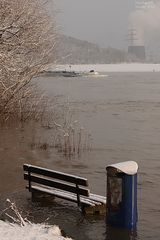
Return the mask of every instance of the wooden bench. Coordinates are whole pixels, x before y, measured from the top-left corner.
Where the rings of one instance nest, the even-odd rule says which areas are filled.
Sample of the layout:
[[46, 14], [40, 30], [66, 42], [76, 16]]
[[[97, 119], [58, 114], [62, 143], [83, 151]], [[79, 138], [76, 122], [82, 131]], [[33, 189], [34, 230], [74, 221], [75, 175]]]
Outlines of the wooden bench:
[[23, 165], [24, 175], [24, 179], [28, 181], [28, 185], [26, 187], [32, 194], [37, 193], [43, 193], [51, 195], [77, 203], [77, 205], [83, 209], [86, 207], [90, 207], [95, 208], [95, 212], [96, 210], [97, 209], [101, 209], [101, 206], [105, 206], [106, 202], [106, 198], [102, 196], [95, 194], [91, 194], [89, 189], [88, 188], [88, 180], [85, 178], [56, 171], [32, 165], [26, 164]]

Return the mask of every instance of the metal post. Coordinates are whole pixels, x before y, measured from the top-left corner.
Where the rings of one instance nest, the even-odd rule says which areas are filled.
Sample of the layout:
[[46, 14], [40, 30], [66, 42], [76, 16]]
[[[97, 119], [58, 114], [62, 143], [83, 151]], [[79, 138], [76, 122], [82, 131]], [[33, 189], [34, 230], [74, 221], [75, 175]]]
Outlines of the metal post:
[[28, 168], [28, 174], [29, 186], [29, 191], [31, 191], [31, 176], [30, 165]]
[[78, 183], [76, 181], [76, 185], [77, 195], [77, 202], [79, 208], [80, 206], [80, 201], [79, 188]]

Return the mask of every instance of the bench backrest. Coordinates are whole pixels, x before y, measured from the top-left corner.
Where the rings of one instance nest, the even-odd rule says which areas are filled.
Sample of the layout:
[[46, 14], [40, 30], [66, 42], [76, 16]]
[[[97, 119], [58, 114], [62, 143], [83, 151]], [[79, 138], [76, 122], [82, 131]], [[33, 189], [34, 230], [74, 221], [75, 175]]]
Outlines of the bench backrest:
[[29, 181], [29, 191], [31, 191], [31, 184], [32, 182], [38, 184], [63, 190], [66, 191], [77, 194], [77, 198], [79, 202], [79, 195], [85, 196], [89, 196], [89, 189], [85, 188], [88, 186], [88, 180], [85, 178], [56, 171], [32, 165], [26, 164], [23, 165], [24, 175], [24, 179]]

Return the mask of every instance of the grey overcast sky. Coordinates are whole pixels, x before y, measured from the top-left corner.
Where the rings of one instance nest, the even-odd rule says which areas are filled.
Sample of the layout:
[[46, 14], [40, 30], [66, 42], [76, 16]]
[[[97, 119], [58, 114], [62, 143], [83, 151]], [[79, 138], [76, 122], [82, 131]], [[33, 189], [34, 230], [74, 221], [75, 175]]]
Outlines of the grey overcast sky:
[[60, 28], [61, 33], [81, 39], [93, 42], [103, 47], [108, 47], [108, 46], [120, 48], [124, 48], [127, 44], [125, 40], [128, 28], [128, 20], [130, 12], [133, 10], [134, 0], [72, 0], [55, 0], [55, 4], [58, 11], [57, 18], [58, 24]]

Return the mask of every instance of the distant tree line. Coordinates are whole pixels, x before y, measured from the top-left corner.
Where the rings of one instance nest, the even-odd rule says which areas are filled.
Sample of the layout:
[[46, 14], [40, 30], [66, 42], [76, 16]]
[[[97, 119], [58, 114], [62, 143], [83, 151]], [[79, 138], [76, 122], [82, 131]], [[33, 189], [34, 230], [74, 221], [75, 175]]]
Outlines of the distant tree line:
[[62, 34], [59, 38], [59, 45], [57, 51], [57, 61], [62, 64], [102, 64], [117, 63], [124, 62], [137, 61], [136, 57], [129, 54], [125, 51], [117, 49], [110, 47], [106, 48], [102, 48], [100, 47], [96, 44], [85, 41], [80, 40], [75, 38], [63, 35]]

